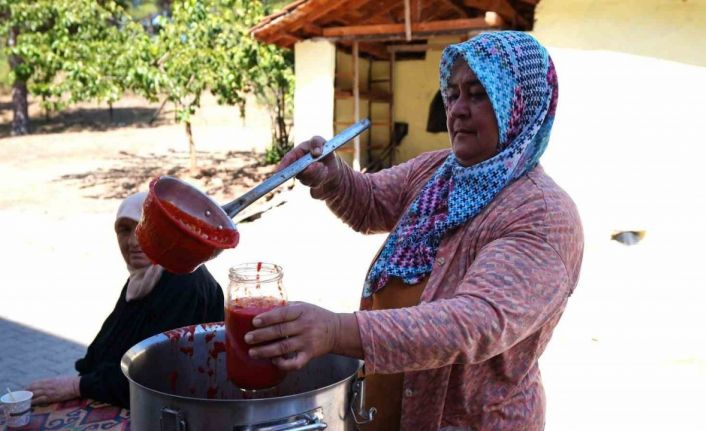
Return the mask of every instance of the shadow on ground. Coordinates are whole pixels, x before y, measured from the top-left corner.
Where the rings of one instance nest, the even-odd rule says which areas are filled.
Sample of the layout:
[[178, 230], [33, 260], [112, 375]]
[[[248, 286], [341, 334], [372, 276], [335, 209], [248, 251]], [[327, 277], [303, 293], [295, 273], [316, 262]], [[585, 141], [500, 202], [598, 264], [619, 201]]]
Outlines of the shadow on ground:
[[264, 165], [261, 160], [262, 156], [256, 153], [231, 151], [227, 152], [197, 152], [198, 168], [193, 174], [189, 168], [189, 153], [172, 150], [165, 154], [156, 154], [142, 155], [121, 151], [114, 166], [85, 172], [67, 174], [57, 178], [55, 182], [67, 182], [86, 190], [85, 197], [96, 199], [120, 199], [138, 191], [147, 190], [149, 182], [160, 175], [167, 175], [186, 179], [190, 183], [214, 198], [230, 200], [264, 180], [274, 169], [273, 165]]
[[0, 344], [1, 348], [0, 361], [0, 387], [14, 390], [23, 388], [34, 380], [52, 377], [64, 374], [76, 374], [74, 367], [75, 361], [85, 355], [86, 346], [0, 317]]
[[[107, 107], [102, 108], [78, 108], [48, 115], [32, 116], [30, 124], [32, 134], [44, 134], [81, 131], [103, 131], [125, 127], [153, 127], [171, 123], [170, 119], [163, 112], [155, 118], [158, 110], [154, 108], [136, 107], [114, 107], [111, 114]], [[2, 101], [0, 105], [0, 118], [9, 119], [0, 123], [0, 136], [9, 136], [11, 131], [12, 106], [10, 102]]]

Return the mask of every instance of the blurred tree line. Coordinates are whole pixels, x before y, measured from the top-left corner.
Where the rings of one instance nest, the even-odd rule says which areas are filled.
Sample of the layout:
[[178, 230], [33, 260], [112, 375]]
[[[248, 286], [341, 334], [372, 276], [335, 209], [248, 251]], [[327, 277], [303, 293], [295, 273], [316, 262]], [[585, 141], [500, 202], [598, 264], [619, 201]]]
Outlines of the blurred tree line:
[[177, 121], [184, 124], [189, 143], [193, 167], [195, 163], [195, 150], [191, 126], [192, 117], [199, 107], [203, 93], [209, 91], [217, 97], [219, 103], [237, 106], [244, 117], [246, 96], [253, 93], [268, 109], [272, 122], [272, 145], [266, 157], [275, 162], [291, 147], [290, 137], [293, 84], [293, 54], [273, 46], [259, 43], [250, 36], [249, 29], [284, 1], [234, 0], [0, 0], [0, 47], [8, 62], [12, 88], [13, 134], [26, 134], [31, 131], [27, 96], [39, 98], [43, 108], [49, 112], [56, 112], [78, 102], [93, 101], [106, 104], [112, 115], [112, 105], [127, 92], [141, 95], [151, 101], [175, 104]]

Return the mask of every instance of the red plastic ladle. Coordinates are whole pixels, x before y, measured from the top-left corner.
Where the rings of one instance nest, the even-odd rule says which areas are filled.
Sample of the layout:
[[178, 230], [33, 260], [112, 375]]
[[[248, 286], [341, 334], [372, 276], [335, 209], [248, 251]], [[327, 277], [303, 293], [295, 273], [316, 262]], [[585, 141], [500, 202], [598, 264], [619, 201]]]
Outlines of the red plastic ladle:
[[321, 155], [317, 157], [307, 154], [269, 178], [237, 199], [221, 207], [209, 197], [194, 187], [185, 182], [171, 176], [161, 176], [151, 181], [148, 195], [143, 206], [143, 214], [136, 230], [137, 239], [144, 253], [154, 262], [174, 273], [185, 273], [192, 272], [201, 264], [217, 256], [222, 250], [235, 247], [239, 240], [239, 234], [234, 223], [231, 219], [245, 208], [286, 181], [292, 178], [316, 161], [320, 160], [370, 127], [370, 121], [365, 119], [352, 125], [325, 143]]

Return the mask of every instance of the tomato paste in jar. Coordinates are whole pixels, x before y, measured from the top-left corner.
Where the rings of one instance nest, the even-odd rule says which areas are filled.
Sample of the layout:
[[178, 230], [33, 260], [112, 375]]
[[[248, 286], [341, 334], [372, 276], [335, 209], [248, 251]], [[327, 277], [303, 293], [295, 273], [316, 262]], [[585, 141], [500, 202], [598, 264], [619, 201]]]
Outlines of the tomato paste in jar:
[[282, 284], [282, 268], [276, 265], [259, 262], [251, 264], [245, 264], [231, 268], [229, 275], [230, 283], [228, 289], [228, 298], [225, 310], [226, 344], [226, 357], [228, 377], [233, 384], [244, 390], [258, 390], [271, 388], [281, 383], [287, 374], [278, 368], [270, 359], [255, 359], [250, 357], [249, 350], [256, 346], [245, 343], [244, 337], [247, 333], [254, 330], [253, 319], [258, 315], [271, 310], [276, 307], [286, 305], [287, 301]]
[[282, 304], [281, 300], [271, 298], [248, 298], [238, 299], [228, 306], [225, 313], [226, 329], [226, 353], [228, 378], [239, 388], [249, 390], [259, 390], [276, 386], [284, 379], [285, 373], [272, 363], [270, 359], [252, 359], [248, 352], [254, 346], [247, 344], [244, 340], [244, 335], [255, 329], [252, 322], [254, 317]]

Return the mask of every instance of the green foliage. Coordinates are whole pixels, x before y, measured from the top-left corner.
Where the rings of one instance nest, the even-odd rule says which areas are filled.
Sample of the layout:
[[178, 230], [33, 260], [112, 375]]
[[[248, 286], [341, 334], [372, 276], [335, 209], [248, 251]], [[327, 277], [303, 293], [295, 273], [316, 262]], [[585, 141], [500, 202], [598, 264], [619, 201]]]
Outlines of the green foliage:
[[245, 40], [249, 39], [248, 30], [258, 17], [256, 7], [260, 2], [245, 0], [184, 0], [173, 4], [171, 19], [161, 18], [160, 23], [162, 29], [157, 38], [156, 47], [160, 60], [158, 65], [164, 81], [164, 87], [159, 90], [177, 105], [177, 116], [180, 121], [188, 122], [199, 106], [202, 93], [208, 89], [217, 96], [220, 103], [235, 105], [244, 103], [245, 93], [249, 90], [247, 76], [243, 71], [243, 67], [247, 62], [247, 52], [242, 49]]
[[141, 2], [139, 5], [129, 8], [128, 11], [131, 17], [137, 21], [150, 18], [160, 12], [159, 7], [155, 1], [150, 1], [148, 2]]
[[272, 11], [276, 11], [281, 9], [292, 2], [291, 0], [264, 0], [264, 3], [267, 10], [267, 13], [271, 13]]
[[251, 71], [251, 81], [253, 90], [259, 101], [267, 107], [271, 121], [272, 139], [271, 149], [267, 151], [270, 156], [266, 156], [266, 163], [277, 163], [293, 146], [290, 134], [292, 124], [294, 79], [293, 65], [294, 61], [292, 52], [283, 50], [274, 46], [256, 43], [256, 65]]
[[11, 27], [17, 32], [16, 45], [7, 50], [8, 55], [15, 55], [20, 61], [11, 72], [11, 80], [26, 81], [31, 94], [40, 97], [45, 108], [51, 110], [59, 110], [73, 103], [92, 100], [110, 103], [117, 101], [132, 83], [125, 79], [126, 71], [134, 67], [134, 48], [145, 40], [141, 36], [141, 28], [128, 19], [123, 8], [116, 1], [74, 0], [38, 0], [31, 2], [20, 0], [0, 0], [0, 11], [4, 11], [8, 17], [2, 30], [6, 35]]
[[8, 89], [11, 85], [10, 76], [10, 71], [7, 57], [6, 53], [2, 50], [0, 50], [0, 91]]
[[[265, 158], [270, 162], [277, 162], [291, 147], [290, 135], [294, 78], [293, 71], [293, 54], [271, 45], [260, 44], [250, 36], [249, 31], [274, 5], [281, 6], [277, 1], [242, 0], [146, 0], [139, 2], [125, 0], [0, 0], [0, 40], [3, 54], [18, 59], [9, 75], [10, 83], [16, 79], [26, 82], [31, 94], [40, 98], [46, 110], [59, 110], [80, 101], [94, 101], [112, 104], [121, 98], [126, 91], [135, 92], [153, 101], [167, 99], [177, 106], [176, 120], [186, 123], [189, 136], [191, 118], [199, 107], [203, 91], [211, 91], [220, 103], [239, 107], [243, 116], [246, 95], [251, 92], [268, 108], [272, 122], [272, 145]], [[158, 32], [150, 35], [137, 21], [158, 14]], [[15, 47], [6, 47], [8, 34], [13, 28], [17, 35]]]
[[277, 141], [273, 139], [272, 143], [266, 148], [264, 156], [264, 163], [269, 165], [279, 163], [282, 159], [293, 147], [293, 143], [289, 142], [283, 145]]
[[160, 32], [157, 42], [165, 86], [162, 90], [177, 107], [177, 117], [179, 121], [188, 122], [199, 106], [201, 94], [208, 89], [215, 95], [220, 103], [240, 106], [243, 113], [246, 94], [252, 92], [267, 106], [272, 120], [273, 145], [265, 159], [277, 161], [291, 148], [290, 135], [294, 77], [293, 72], [293, 56], [291, 52], [257, 42], [249, 34], [249, 29], [259, 21], [265, 12], [263, 5], [259, 0], [184, 0], [173, 4], [171, 20], [162, 19]]

